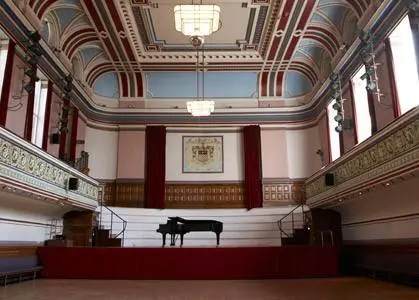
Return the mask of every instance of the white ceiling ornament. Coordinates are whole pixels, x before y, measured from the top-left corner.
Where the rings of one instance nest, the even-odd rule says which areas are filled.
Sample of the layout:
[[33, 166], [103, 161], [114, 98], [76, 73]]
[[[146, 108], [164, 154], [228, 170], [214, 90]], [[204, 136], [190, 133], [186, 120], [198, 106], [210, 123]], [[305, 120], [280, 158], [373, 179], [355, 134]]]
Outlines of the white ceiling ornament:
[[217, 5], [176, 5], [174, 9], [175, 19], [175, 26], [176, 30], [181, 32], [187, 36], [208, 36], [220, 29], [220, 7]]

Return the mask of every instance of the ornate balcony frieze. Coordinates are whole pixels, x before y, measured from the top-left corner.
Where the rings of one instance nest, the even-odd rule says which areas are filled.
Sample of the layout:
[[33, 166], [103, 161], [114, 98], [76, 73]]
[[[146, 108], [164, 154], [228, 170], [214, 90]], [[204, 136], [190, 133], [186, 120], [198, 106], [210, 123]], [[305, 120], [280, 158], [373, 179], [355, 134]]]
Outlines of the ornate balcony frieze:
[[[393, 122], [375, 135], [364, 142], [357, 146], [333, 163], [322, 169], [306, 180], [305, 185], [307, 204], [314, 206], [324, 205], [334, 201], [338, 198], [361, 190], [366, 187], [371, 187], [382, 182], [393, 179], [402, 175], [416, 172], [419, 168], [419, 106]], [[327, 172], [334, 175], [334, 186], [326, 186], [324, 176]]]
[[[99, 183], [93, 179], [76, 170], [54, 157], [3, 128], [0, 128], [0, 180], [7, 185], [13, 186], [25, 190], [30, 190], [34, 192], [59, 201], [65, 201], [77, 206], [94, 209], [98, 203], [98, 199]], [[68, 190], [68, 181], [70, 177], [78, 178], [78, 186], [77, 190]]]

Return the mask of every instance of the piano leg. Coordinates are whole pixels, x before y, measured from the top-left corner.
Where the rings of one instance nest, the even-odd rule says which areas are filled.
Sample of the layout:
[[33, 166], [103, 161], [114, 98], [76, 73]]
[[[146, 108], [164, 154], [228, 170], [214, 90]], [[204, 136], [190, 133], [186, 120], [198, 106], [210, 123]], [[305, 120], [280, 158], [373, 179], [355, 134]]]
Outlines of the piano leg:
[[175, 234], [171, 234], [171, 242], [170, 246], [175, 246]]
[[165, 247], [166, 241], [166, 233], [162, 234], [162, 247]]
[[220, 238], [220, 233], [216, 233], [217, 245], [218, 246], [219, 246]]
[[181, 233], [180, 236], [180, 247], [184, 246], [183, 245], [183, 242], [184, 234]]

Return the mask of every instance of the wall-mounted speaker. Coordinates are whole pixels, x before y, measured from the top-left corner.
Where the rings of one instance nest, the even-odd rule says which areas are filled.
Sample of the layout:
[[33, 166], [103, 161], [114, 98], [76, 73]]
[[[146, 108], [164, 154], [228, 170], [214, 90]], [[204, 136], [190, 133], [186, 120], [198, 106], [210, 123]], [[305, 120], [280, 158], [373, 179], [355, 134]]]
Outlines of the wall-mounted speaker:
[[325, 185], [328, 186], [333, 186], [334, 184], [334, 174], [332, 173], [325, 173]]
[[50, 140], [51, 138], [51, 144], [59, 144], [59, 141], [60, 137], [58, 133], [54, 133], [53, 135], [52, 133]]
[[78, 188], [78, 178], [72, 177], [70, 177], [68, 181], [68, 189], [71, 190], [77, 190]]

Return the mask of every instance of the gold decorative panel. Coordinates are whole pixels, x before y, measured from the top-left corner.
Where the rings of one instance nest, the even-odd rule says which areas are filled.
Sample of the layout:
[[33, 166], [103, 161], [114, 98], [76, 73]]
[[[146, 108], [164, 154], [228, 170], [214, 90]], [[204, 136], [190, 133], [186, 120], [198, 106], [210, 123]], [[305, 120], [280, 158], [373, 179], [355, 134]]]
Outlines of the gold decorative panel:
[[200, 184], [196, 183], [192, 184], [179, 184], [169, 183], [171, 184], [166, 184], [165, 193], [166, 208], [245, 208], [244, 197], [244, 187], [243, 183], [204, 183]]
[[104, 193], [104, 201], [105, 205], [111, 206], [124, 207], [131, 207], [144, 208], [144, 182], [136, 182], [113, 182], [105, 184]]
[[272, 181], [268, 183], [263, 183], [263, 206], [277, 206], [295, 204], [300, 204], [304, 202], [304, 196], [303, 181], [290, 181], [278, 180], [278, 182]]
[[104, 192], [103, 199], [103, 203], [108, 206], [114, 206], [115, 200], [115, 182], [113, 181], [111, 182], [109, 182], [103, 183], [103, 194]]

